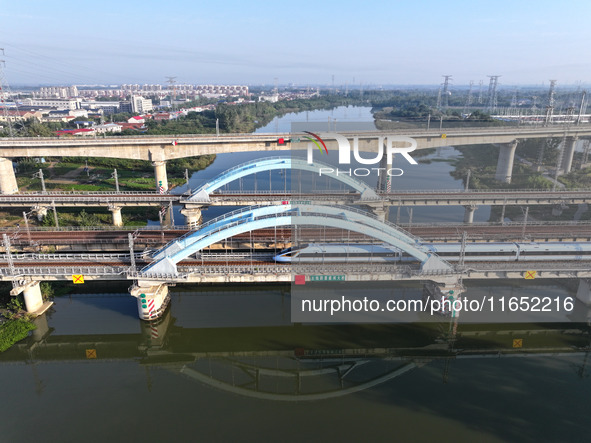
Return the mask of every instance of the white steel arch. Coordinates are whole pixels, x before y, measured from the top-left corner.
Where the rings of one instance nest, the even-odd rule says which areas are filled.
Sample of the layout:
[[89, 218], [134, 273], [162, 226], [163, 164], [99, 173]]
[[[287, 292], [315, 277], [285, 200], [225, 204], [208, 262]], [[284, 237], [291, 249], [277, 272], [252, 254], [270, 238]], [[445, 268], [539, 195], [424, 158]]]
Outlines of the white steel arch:
[[361, 200], [379, 200], [380, 198], [372, 188], [364, 182], [348, 175], [338, 174], [334, 173], [334, 167], [320, 162], [308, 163], [305, 159], [288, 157], [273, 157], [254, 160], [236, 166], [223, 172], [197, 189], [187, 200], [199, 203], [205, 203], [210, 201], [209, 195], [226, 184], [245, 176], [264, 171], [283, 169], [292, 169], [309, 171], [318, 173], [322, 168], [322, 175], [330, 177], [343, 183], [358, 191], [361, 195]]
[[403, 251], [419, 260], [422, 270], [451, 270], [451, 265], [434, 254], [416, 238], [388, 222], [382, 222], [364, 212], [343, 206], [297, 205], [283, 205], [246, 208], [220, 217], [209, 222], [200, 229], [171, 242], [152, 256], [157, 260], [142, 270], [143, 274], [177, 274], [176, 264], [204, 248], [233, 236], [254, 230], [282, 226], [324, 226], [348, 230], [368, 235]]

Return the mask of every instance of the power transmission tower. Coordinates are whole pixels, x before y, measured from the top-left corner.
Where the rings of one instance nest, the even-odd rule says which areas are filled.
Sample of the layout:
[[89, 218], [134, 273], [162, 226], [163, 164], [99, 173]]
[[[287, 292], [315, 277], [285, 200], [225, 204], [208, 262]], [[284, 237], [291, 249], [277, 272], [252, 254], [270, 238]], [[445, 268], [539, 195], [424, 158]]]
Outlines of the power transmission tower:
[[464, 108], [464, 113], [467, 113], [467, 108], [472, 105], [473, 100], [472, 93], [473, 89], [474, 81], [471, 80], [469, 84], [469, 88], [467, 97], [466, 102]]
[[517, 106], [517, 89], [515, 89], [513, 93], [513, 95], [511, 101], [510, 107], [512, 108], [516, 108]]
[[174, 111], [174, 102], [176, 99], [176, 76], [167, 76], [166, 78], [168, 79], [167, 82], [169, 84], [169, 88], [168, 89], [173, 91], [172, 94], [172, 108]]
[[550, 87], [548, 95], [548, 105], [546, 109], [546, 112], [545, 125], [547, 125], [551, 123], [552, 118], [555, 105], [555, 87], [557, 80], [550, 80]]
[[586, 101], [586, 94], [587, 94], [585, 90], [583, 90], [582, 93], [581, 100], [576, 124], [580, 124], [582, 116], [586, 111], [587, 104]]
[[[5, 62], [3, 59], [0, 59], [0, 106], [2, 106], [2, 111], [4, 119], [7, 123], [9, 136], [12, 137], [14, 136], [14, 132], [13, 128], [10, 114], [7, 105], [7, 103], [10, 98], [9, 90], [7, 82], [5, 76], [4, 72]], [[3, 56], [4, 54], [4, 49], [0, 48]], [[16, 116], [15, 119], [16, 122]]]
[[478, 103], [481, 104], [483, 103], [483, 93], [482, 95], [483, 87], [483, 82], [481, 79], [479, 82], [479, 90]]
[[493, 76], [488, 76], [490, 79], [488, 93], [488, 108], [490, 112], [496, 111], [497, 105], [497, 88], [499, 75], [491, 75]]
[[443, 75], [444, 79], [443, 88], [443, 104], [444, 108], [448, 108], [449, 104], [449, 97], [450, 93], [449, 88], [449, 80], [451, 79], [452, 75]]

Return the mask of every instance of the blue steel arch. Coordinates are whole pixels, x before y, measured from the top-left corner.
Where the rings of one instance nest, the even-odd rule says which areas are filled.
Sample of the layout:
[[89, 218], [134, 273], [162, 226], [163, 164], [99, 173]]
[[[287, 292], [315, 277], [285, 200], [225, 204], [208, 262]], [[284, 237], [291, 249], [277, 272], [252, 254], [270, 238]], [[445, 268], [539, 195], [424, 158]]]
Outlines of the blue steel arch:
[[326, 226], [358, 232], [380, 240], [405, 252], [421, 261], [421, 270], [451, 270], [451, 265], [434, 254], [415, 237], [402, 231], [393, 224], [380, 221], [364, 212], [343, 206], [293, 205], [283, 205], [245, 208], [210, 221], [199, 229], [171, 242], [152, 256], [156, 261], [140, 271], [145, 274], [177, 274], [176, 264], [182, 260], [204, 248], [233, 236], [254, 230], [282, 226]]
[[200, 202], [210, 202], [209, 195], [226, 184], [245, 176], [264, 171], [283, 169], [291, 169], [304, 170], [314, 172], [319, 172], [320, 168], [325, 169], [322, 174], [342, 182], [356, 190], [361, 194], [361, 200], [378, 200], [380, 198], [372, 188], [364, 182], [350, 176], [337, 174], [328, 170], [334, 171], [334, 167], [330, 165], [315, 161], [314, 163], [310, 164], [304, 159], [288, 157], [271, 157], [261, 159], [253, 160], [234, 167], [223, 172], [197, 189], [188, 199], [189, 201]]

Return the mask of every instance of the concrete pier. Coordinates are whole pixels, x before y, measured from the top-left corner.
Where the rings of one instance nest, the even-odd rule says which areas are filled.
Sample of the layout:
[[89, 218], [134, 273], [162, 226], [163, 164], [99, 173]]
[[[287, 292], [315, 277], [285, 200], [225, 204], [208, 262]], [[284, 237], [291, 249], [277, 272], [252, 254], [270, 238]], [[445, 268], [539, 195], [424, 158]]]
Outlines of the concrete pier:
[[0, 158], [0, 194], [13, 194], [18, 193], [18, 187], [14, 170], [11, 160], [6, 158]]
[[591, 306], [591, 279], [579, 279], [579, 286], [577, 291], [576, 298], [587, 306]]
[[155, 350], [163, 347], [166, 343], [166, 341], [168, 330], [171, 324], [171, 318], [170, 310], [167, 310], [162, 317], [155, 321], [147, 322], [142, 322], [141, 326], [143, 338], [143, 344], [142, 348]]
[[467, 205], [466, 207], [465, 205], [464, 223], [468, 224], [472, 224], [473, 222], [474, 217], [474, 213], [477, 208], [477, 206], [473, 205]]
[[16, 286], [11, 290], [10, 294], [13, 296], [19, 295], [22, 291], [24, 297], [26, 312], [35, 316], [43, 314], [54, 302], [44, 302], [42, 296], [39, 281], [27, 281], [29, 282], [24, 282]]
[[168, 184], [166, 168], [166, 161], [156, 161], [152, 163], [155, 169], [156, 190], [161, 193], [166, 193], [168, 190]]
[[506, 183], [510, 183], [511, 181], [515, 153], [518, 142], [516, 139], [512, 142], [507, 144], [503, 144], [499, 145], [500, 149], [497, 166], [496, 170], [495, 179]]
[[49, 209], [47, 206], [36, 205], [32, 207], [32, 210], [35, 214], [39, 222], [43, 221]]
[[150, 321], [155, 320], [161, 317], [170, 302], [170, 297], [167, 284], [154, 281], [139, 281], [130, 288], [130, 294], [137, 298], [138, 308], [138, 315], [140, 319]]
[[392, 182], [391, 184], [392, 177], [389, 176], [386, 171], [390, 171], [392, 168], [392, 163], [388, 163], [387, 155], [385, 153], [380, 161], [379, 168], [381, 168], [381, 172], [378, 177], [377, 190], [383, 192], [391, 192], [392, 186]]
[[561, 160], [560, 170], [563, 174], [567, 174], [571, 171], [577, 139], [577, 137], [566, 137], [565, 141], [565, 145], [562, 147], [563, 151], [562, 162]]
[[113, 224], [115, 226], [123, 226], [123, 223], [121, 211], [121, 206], [113, 205], [109, 205], [109, 211], [111, 211]]
[[187, 219], [185, 224], [193, 228], [198, 227], [201, 222], [202, 218], [202, 213], [200, 208], [194, 207], [189, 208], [185, 207], [180, 211], [182, 215]]

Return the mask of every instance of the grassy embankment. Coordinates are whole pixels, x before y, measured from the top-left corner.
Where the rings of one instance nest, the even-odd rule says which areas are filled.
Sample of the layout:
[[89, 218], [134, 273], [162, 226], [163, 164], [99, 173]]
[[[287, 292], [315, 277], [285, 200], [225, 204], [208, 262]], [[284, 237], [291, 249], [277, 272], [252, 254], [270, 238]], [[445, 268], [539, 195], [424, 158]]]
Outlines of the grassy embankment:
[[[117, 170], [120, 191], [155, 191], [154, 168], [149, 161], [100, 158], [62, 157], [64, 158], [47, 158], [45, 163], [35, 163], [30, 160], [20, 161], [17, 179], [20, 190], [26, 192], [38, 192], [42, 190], [40, 178], [30, 178], [36, 170], [43, 169], [47, 192], [58, 191], [74, 192], [81, 191], [115, 191], [115, 180], [112, 176], [113, 170]], [[58, 208], [58, 217], [60, 226], [91, 226], [112, 223], [111, 214], [104, 208], [86, 208], [82, 210], [73, 208]], [[185, 168], [192, 172], [204, 169], [215, 160], [215, 154], [174, 160], [167, 163], [170, 188], [185, 184], [184, 174]], [[158, 208], [145, 208], [123, 208], [123, 221], [125, 226], [137, 226], [146, 225], [146, 219], [158, 220]], [[22, 222], [22, 209], [0, 211], [0, 224], [7, 226]], [[40, 223], [34, 217], [30, 218], [30, 223], [51, 226], [55, 224], [53, 215], [50, 210], [48, 214]], [[88, 171], [83, 170], [88, 163]]]

